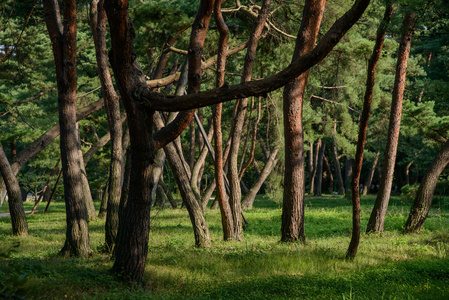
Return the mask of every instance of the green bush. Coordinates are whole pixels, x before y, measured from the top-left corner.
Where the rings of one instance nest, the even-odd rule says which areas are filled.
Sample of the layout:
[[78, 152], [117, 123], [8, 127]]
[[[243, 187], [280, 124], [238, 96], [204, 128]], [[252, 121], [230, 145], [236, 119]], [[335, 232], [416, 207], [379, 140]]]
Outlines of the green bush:
[[401, 188], [401, 199], [405, 200], [406, 201], [413, 201], [415, 198], [416, 197], [419, 186], [419, 184], [415, 184], [413, 185], [406, 185]]

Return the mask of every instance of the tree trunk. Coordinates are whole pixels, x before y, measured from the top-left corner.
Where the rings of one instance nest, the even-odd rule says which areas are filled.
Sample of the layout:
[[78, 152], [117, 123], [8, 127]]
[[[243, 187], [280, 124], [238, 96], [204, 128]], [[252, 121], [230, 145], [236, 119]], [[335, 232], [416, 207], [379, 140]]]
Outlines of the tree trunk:
[[[230, 195], [230, 204], [233, 218], [234, 230], [234, 240], [243, 240], [242, 231], [242, 223], [241, 216], [242, 212], [241, 205], [241, 187], [239, 178], [238, 163], [238, 156], [245, 116], [248, 100], [248, 98], [241, 98], [236, 104], [238, 107], [236, 115], [233, 121], [233, 129], [231, 133], [232, 137], [229, 158], [229, 177], [231, 194]], [[258, 18], [253, 27], [249, 41], [243, 69], [242, 82], [249, 81], [251, 78], [253, 65], [258, 42], [260, 38], [266, 19], [267, 19], [271, 0], [264, 0], [261, 10], [259, 12]]]
[[276, 147], [271, 154], [267, 161], [258, 178], [249, 191], [244, 197], [242, 201], [242, 207], [246, 209], [251, 209], [253, 206], [255, 198], [259, 190], [276, 165], [278, 161], [277, 155], [280, 148]]
[[322, 143], [319, 152], [318, 158], [317, 169], [317, 174], [316, 189], [315, 196], [321, 196], [322, 194], [322, 189], [323, 169], [323, 160], [325, 149], [326, 144], [323, 141]]
[[104, 0], [93, 0], [91, 8], [91, 28], [94, 38], [99, 76], [105, 101], [109, 130], [111, 138], [111, 158], [109, 170], [107, 213], [105, 227], [105, 241], [106, 251], [113, 253], [115, 247], [119, 223], [119, 208], [122, 186], [123, 159], [122, 140], [122, 125], [120, 111], [119, 97], [114, 89], [108, 63], [106, 39], [106, 29], [107, 17], [103, 6]]
[[346, 156], [345, 163], [345, 191], [349, 189], [350, 189], [350, 184], [352, 176], [353, 166], [354, 161], [352, 157]]
[[361, 227], [360, 222], [360, 199], [359, 188], [360, 176], [362, 168], [364, 150], [370, 113], [374, 84], [374, 79], [375, 69], [383, 47], [384, 37], [393, 13], [393, 3], [391, 2], [387, 4], [387, 5], [383, 19], [377, 31], [376, 43], [371, 57], [369, 63], [367, 73], [366, 91], [365, 92], [363, 109], [360, 121], [359, 132], [351, 184], [351, 192], [353, 211], [353, 227], [351, 241], [346, 254], [346, 258], [354, 259], [357, 253], [359, 244]]
[[317, 141], [315, 151], [313, 159], [313, 169], [312, 174], [310, 180], [310, 188], [309, 193], [310, 195], [314, 195], [315, 191], [315, 180], [318, 167], [318, 162], [319, 152], [322, 145], [322, 143], [321, 139], [317, 139], [319, 140]]
[[370, 217], [367, 228], [367, 232], [383, 232], [384, 223], [390, 196], [397, 150], [402, 110], [402, 103], [405, 86], [407, 66], [410, 49], [413, 33], [413, 28], [415, 20], [415, 13], [410, 11], [405, 14], [403, 24], [402, 35], [399, 49], [393, 93], [392, 105], [390, 115], [390, 120], [387, 140], [387, 144], [384, 156], [384, 161], [381, 180], [380, 187], [373, 210]]
[[[79, 155], [81, 162], [81, 168], [82, 186], [84, 201], [85, 201], [88, 215], [88, 221], [96, 221], [97, 217], [90, 188], [87, 176], [87, 173], [85, 169], [85, 164], [83, 160], [82, 152], [80, 142], [78, 139], [79, 147]], [[77, 134], [79, 140], [79, 127], [77, 123]]]
[[376, 168], [378, 161], [380, 153], [380, 151], [379, 150], [376, 154], [376, 156], [374, 159], [370, 169], [369, 172], [368, 176], [365, 182], [365, 184], [363, 188], [363, 192], [362, 195], [368, 195], [369, 192], [372, 184], [372, 182]]
[[312, 185], [312, 180], [314, 168], [314, 161], [313, 142], [310, 142], [309, 144], [310, 148], [308, 154], [308, 169], [309, 181], [309, 185]]
[[[305, 186], [303, 134], [302, 118], [303, 108], [303, 97], [308, 77], [308, 70], [300, 75], [293, 81], [285, 86], [283, 94], [284, 133], [285, 145], [285, 160], [283, 206], [282, 213], [281, 241], [286, 242], [300, 241], [305, 243], [304, 222], [304, 204]], [[298, 34], [292, 61], [296, 59], [300, 56], [309, 52], [314, 48], [325, 6], [326, 0], [311, 0], [305, 2], [302, 21]]]
[[443, 146], [427, 169], [419, 187], [415, 200], [403, 230], [404, 233], [416, 233], [420, 232], [424, 225], [430, 209], [434, 192], [439, 176], [449, 163], [449, 139]]
[[43, 0], [45, 20], [52, 44], [57, 78], [60, 134], [60, 146], [63, 175], [67, 227], [65, 244], [60, 253], [63, 256], [70, 256], [87, 257], [91, 255], [88, 228], [88, 218], [85, 199], [83, 195], [82, 176], [82, 166], [83, 162], [80, 153], [79, 136], [77, 128], [76, 105], [77, 78], [76, 73], [76, 1], [72, 0], [65, 1], [63, 9], [64, 21], [62, 23], [58, 1], [54, 0]]
[[342, 174], [341, 173], [340, 160], [339, 162], [337, 146], [335, 138], [334, 137], [333, 146], [333, 153], [334, 163], [335, 173], [337, 178], [338, 188], [338, 194], [341, 195], [345, 195], [345, 191]]
[[0, 144], [0, 172], [7, 189], [9, 210], [10, 214], [12, 227], [13, 235], [20, 236], [28, 236], [28, 226], [23, 205], [19, 183], [15, 175], [14, 175], [1, 143]]
[[[224, 179], [223, 164], [222, 133], [221, 128], [222, 104], [215, 104], [213, 111], [214, 146], [215, 158], [215, 169], [216, 199], [219, 204], [221, 216], [223, 233], [223, 239], [225, 241], [236, 238], [235, 233], [234, 221], [228, 197], [227, 198]], [[216, 87], [220, 87], [224, 85], [226, 57], [225, 53], [228, 47], [229, 30], [224, 21], [221, 11], [221, 4], [225, 1], [219, 0], [215, 2], [214, 14], [214, 18], [219, 31], [217, 70]]]
[[106, 218], [107, 212], [107, 206], [109, 195], [109, 178], [106, 183], [106, 185], [103, 191], [102, 197], [101, 198], [101, 202], [99, 211], [98, 218], [103, 220]]
[[328, 176], [329, 183], [328, 188], [331, 193], [333, 193], [333, 185], [334, 180], [328, 160], [326, 156], [324, 156], [323, 159], [324, 165], [326, 169], [326, 172]]

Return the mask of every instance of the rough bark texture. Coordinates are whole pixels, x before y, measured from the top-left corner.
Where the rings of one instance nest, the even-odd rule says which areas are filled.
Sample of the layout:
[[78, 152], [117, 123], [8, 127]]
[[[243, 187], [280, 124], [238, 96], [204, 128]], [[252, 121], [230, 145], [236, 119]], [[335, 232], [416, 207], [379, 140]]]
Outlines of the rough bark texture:
[[107, 211], [105, 227], [105, 241], [106, 251], [113, 253], [115, 247], [119, 223], [119, 205], [121, 196], [123, 163], [122, 138], [122, 125], [120, 111], [119, 97], [114, 89], [108, 63], [106, 39], [106, 26], [107, 20], [103, 5], [104, 0], [93, 0], [91, 8], [91, 28], [94, 38], [96, 53], [98, 71], [106, 107], [109, 130], [111, 138], [111, 160], [109, 170], [109, 174]]
[[354, 259], [357, 253], [359, 244], [361, 227], [360, 222], [360, 196], [359, 192], [360, 176], [362, 168], [364, 148], [365, 146], [373, 92], [376, 66], [380, 56], [384, 41], [384, 37], [393, 13], [393, 3], [388, 3], [385, 12], [384, 17], [377, 31], [376, 43], [368, 65], [366, 87], [362, 114], [360, 120], [359, 131], [356, 154], [354, 161], [351, 185], [351, 192], [353, 211], [353, 228], [351, 241], [346, 254], [346, 258]]
[[418, 233], [423, 227], [430, 209], [434, 192], [439, 176], [449, 163], [449, 139], [443, 146], [435, 158], [427, 169], [419, 187], [415, 200], [403, 230], [404, 233]]
[[64, 187], [64, 193], [66, 208], [66, 217], [67, 227], [65, 244], [59, 255], [70, 256], [89, 257], [91, 253], [88, 230], [88, 218], [85, 200], [83, 195], [82, 176], [82, 158], [80, 154], [79, 138], [76, 121], [76, 91], [77, 87], [76, 66], [76, 1], [72, 0], [65, 1], [63, 9], [64, 22], [61, 18], [58, 2], [54, 0], [43, 0], [45, 18], [52, 45], [56, 69], [58, 93], [58, 99], [60, 134], [60, 145]]
[[[304, 223], [305, 168], [304, 161], [304, 147], [302, 119], [303, 107], [303, 97], [308, 77], [308, 71], [305, 71], [293, 81], [287, 84], [284, 89], [283, 98], [284, 129], [285, 151], [285, 163], [284, 180], [283, 206], [282, 213], [281, 241], [286, 242], [298, 241], [305, 242]], [[326, 0], [311, 0], [305, 2], [302, 21], [297, 38], [292, 61], [309, 52], [314, 48], [325, 6]]]
[[415, 12], [407, 12], [404, 18], [402, 33], [397, 62], [393, 95], [386, 149], [384, 155], [384, 160], [380, 185], [375, 204], [368, 223], [367, 232], [383, 232], [384, 222], [390, 197], [391, 189], [396, 158], [399, 135], [402, 110], [403, 95], [405, 88], [407, 66], [411, 43], [414, 30]]
[[0, 172], [4, 182], [6, 186], [8, 197], [8, 203], [11, 220], [13, 235], [20, 236], [28, 236], [28, 226], [23, 205], [20, 187], [19, 188], [19, 183], [15, 175], [14, 175], [8, 160], [3, 148], [2, 144], [0, 142]]

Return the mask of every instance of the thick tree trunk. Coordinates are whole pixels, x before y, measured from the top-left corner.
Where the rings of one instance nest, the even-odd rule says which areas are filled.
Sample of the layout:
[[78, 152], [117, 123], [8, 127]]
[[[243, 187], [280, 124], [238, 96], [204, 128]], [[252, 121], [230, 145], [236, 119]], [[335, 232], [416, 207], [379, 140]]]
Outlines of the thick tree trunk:
[[449, 163], [449, 139], [443, 146], [427, 169], [419, 187], [415, 200], [403, 230], [404, 233], [418, 233], [423, 227], [430, 209], [434, 192], [439, 176]]
[[318, 158], [317, 169], [316, 189], [315, 196], [321, 196], [322, 194], [322, 189], [323, 169], [323, 161], [326, 143], [322, 142], [319, 152]]
[[270, 174], [276, 165], [278, 161], [277, 155], [279, 151], [280, 147], [276, 147], [273, 151], [267, 161], [258, 178], [251, 188], [248, 193], [246, 193], [242, 201], [242, 207], [246, 209], [251, 209], [253, 206], [255, 198], [262, 185]]
[[369, 192], [372, 184], [372, 182], [376, 168], [378, 161], [380, 153], [380, 151], [379, 150], [376, 154], [376, 156], [374, 159], [368, 174], [368, 176], [365, 182], [365, 184], [363, 188], [363, 192], [362, 195], [368, 195]]
[[410, 11], [405, 14], [403, 24], [402, 35], [399, 49], [393, 93], [392, 105], [390, 115], [390, 120], [387, 140], [387, 144], [384, 156], [384, 161], [379, 191], [377, 195], [376, 201], [367, 226], [367, 232], [383, 232], [384, 222], [390, 197], [392, 183], [398, 143], [402, 110], [402, 103], [405, 86], [407, 66], [410, 49], [413, 33], [413, 28], [415, 20], [415, 13]]
[[[304, 222], [304, 205], [305, 185], [304, 144], [302, 120], [303, 106], [303, 98], [308, 76], [308, 70], [299, 76], [293, 81], [285, 86], [283, 94], [284, 133], [285, 147], [285, 160], [283, 206], [282, 213], [281, 241], [286, 242], [300, 241], [305, 243]], [[304, 8], [302, 22], [298, 34], [292, 61], [296, 60], [300, 56], [309, 52], [314, 48], [325, 6], [326, 0], [306, 0]]]
[[28, 236], [28, 226], [23, 205], [19, 183], [15, 175], [14, 175], [6, 155], [4, 151], [1, 142], [0, 144], [0, 172], [7, 189], [8, 197], [8, 203], [11, 220], [13, 235], [20, 236]]
[[87, 257], [91, 255], [88, 228], [88, 218], [82, 183], [82, 166], [83, 162], [80, 153], [79, 136], [77, 128], [76, 105], [77, 78], [76, 73], [76, 1], [72, 0], [65, 1], [63, 9], [64, 21], [62, 23], [58, 1], [54, 0], [43, 0], [45, 19], [52, 44], [57, 78], [60, 134], [60, 145], [63, 175], [67, 227], [65, 244], [59, 255], [72, 256]]
[[346, 254], [346, 258], [354, 259], [357, 253], [359, 244], [361, 227], [360, 222], [360, 201], [359, 186], [360, 176], [362, 168], [364, 147], [365, 145], [372, 98], [374, 85], [374, 77], [376, 66], [380, 56], [384, 41], [384, 37], [393, 13], [393, 3], [391, 2], [387, 4], [383, 20], [378, 28], [376, 42], [371, 58], [370, 57], [367, 73], [367, 78], [362, 115], [360, 120], [359, 133], [352, 177], [351, 186], [351, 192], [353, 211], [353, 227], [351, 241]]

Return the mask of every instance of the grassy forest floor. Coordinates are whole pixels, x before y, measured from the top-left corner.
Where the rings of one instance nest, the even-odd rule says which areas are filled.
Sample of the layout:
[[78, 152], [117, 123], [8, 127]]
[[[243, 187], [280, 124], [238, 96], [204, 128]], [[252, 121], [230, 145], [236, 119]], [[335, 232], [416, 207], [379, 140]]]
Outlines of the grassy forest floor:
[[[28, 299], [36, 298], [55, 299], [308, 299], [449, 299], [449, 198], [436, 199], [424, 229], [419, 235], [401, 235], [401, 228], [406, 220], [411, 203], [397, 197], [392, 198], [386, 220], [384, 234], [362, 235], [358, 255], [353, 262], [344, 259], [351, 235], [351, 208], [349, 200], [340, 196], [310, 197], [306, 199], [306, 244], [280, 244], [281, 204], [260, 196], [256, 201], [254, 209], [245, 212], [249, 224], [244, 236], [244, 242], [222, 242], [220, 215], [218, 211], [207, 211], [206, 218], [211, 231], [213, 246], [209, 249], [195, 249], [190, 221], [186, 209], [153, 209], [149, 245], [149, 253], [143, 285], [130, 285], [116, 281], [108, 272], [112, 264], [110, 258], [102, 253], [104, 238], [104, 221], [90, 222], [90, 237], [93, 254], [91, 259], [65, 259], [55, 256], [64, 244], [65, 224], [64, 204], [60, 202], [52, 203], [47, 213], [39, 212], [29, 218], [30, 237], [20, 238], [11, 236], [10, 217], [0, 219], [0, 256], [0, 293], [16, 294]], [[362, 229], [366, 226], [375, 197], [362, 197]], [[34, 203], [26, 202], [24, 210], [30, 210]], [[9, 211], [5, 203], [0, 209], [1, 214]]]

